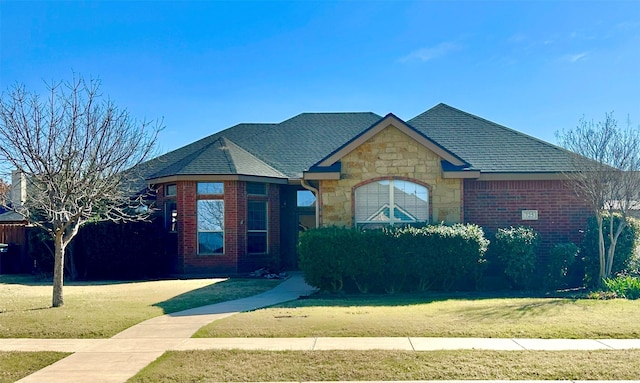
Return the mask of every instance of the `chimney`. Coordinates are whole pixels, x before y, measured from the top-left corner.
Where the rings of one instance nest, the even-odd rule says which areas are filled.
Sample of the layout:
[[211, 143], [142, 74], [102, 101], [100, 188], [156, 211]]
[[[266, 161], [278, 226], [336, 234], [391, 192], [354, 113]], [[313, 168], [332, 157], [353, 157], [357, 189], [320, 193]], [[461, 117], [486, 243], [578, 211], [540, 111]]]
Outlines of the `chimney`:
[[27, 184], [25, 176], [22, 172], [16, 170], [12, 172], [12, 182], [10, 196], [10, 201], [14, 209], [18, 207], [23, 205], [26, 200], [27, 188]]

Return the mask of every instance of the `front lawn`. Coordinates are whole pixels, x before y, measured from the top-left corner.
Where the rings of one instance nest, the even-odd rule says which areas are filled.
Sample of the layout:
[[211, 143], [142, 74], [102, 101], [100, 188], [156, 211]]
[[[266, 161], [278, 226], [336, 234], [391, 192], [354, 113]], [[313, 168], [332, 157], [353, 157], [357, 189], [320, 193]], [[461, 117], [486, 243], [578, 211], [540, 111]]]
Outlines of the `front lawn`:
[[65, 305], [60, 308], [51, 308], [52, 284], [40, 281], [31, 276], [1, 275], [0, 281], [0, 338], [108, 338], [131, 326], [153, 317], [190, 308], [254, 295], [275, 287], [280, 281], [256, 279], [209, 279], [167, 280], [136, 282], [103, 282], [69, 283], [64, 287]]
[[608, 351], [482, 351], [472, 350], [423, 352], [391, 351], [253, 351], [228, 350], [224, 351], [201, 351], [167, 352], [128, 381], [129, 383], [164, 382], [218, 382], [369, 381], [442, 380], [635, 380], [640, 379], [640, 350]]
[[69, 355], [68, 353], [58, 352], [0, 352], [0, 383], [9, 383], [14, 382], [39, 370]]
[[193, 337], [344, 337], [348, 336], [377, 337], [411, 336], [416, 337], [469, 337], [520, 338], [640, 338], [640, 301], [572, 299], [562, 298], [506, 298], [459, 295], [423, 295], [341, 296], [319, 295], [315, 298], [289, 302], [273, 307], [240, 314], [212, 323], [198, 331]]

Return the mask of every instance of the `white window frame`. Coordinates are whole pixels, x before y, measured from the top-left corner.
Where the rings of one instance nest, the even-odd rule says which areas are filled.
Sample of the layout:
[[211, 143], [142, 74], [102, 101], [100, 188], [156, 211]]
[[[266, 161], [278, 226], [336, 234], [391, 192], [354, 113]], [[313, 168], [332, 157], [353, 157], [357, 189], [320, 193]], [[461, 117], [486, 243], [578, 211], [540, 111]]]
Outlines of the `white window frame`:
[[[370, 182], [360, 185], [354, 191], [354, 196], [355, 200], [354, 207], [354, 220], [356, 227], [361, 227], [365, 225], [377, 225], [392, 226], [398, 224], [429, 223], [429, 204], [430, 192], [428, 187], [413, 181], [401, 179], [384, 179]], [[419, 214], [409, 211], [406, 207], [396, 206], [395, 199], [395, 189], [394, 182], [403, 182], [411, 184], [424, 189], [426, 192], [426, 198], [425, 202], [426, 208], [426, 220], [419, 220], [414, 217]], [[370, 214], [366, 220], [358, 219], [358, 200], [363, 197], [359, 195], [359, 191], [372, 184], [383, 182], [388, 182], [388, 201], [380, 201], [374, 213]], [[389, 220], [373, 220], [372, 218], [379, 215], [380, 210], [389, 208]], [[412, 220], [404, 220], [396, 218], [395, 209], [397, 209], [404, 215], [412, 218]]]

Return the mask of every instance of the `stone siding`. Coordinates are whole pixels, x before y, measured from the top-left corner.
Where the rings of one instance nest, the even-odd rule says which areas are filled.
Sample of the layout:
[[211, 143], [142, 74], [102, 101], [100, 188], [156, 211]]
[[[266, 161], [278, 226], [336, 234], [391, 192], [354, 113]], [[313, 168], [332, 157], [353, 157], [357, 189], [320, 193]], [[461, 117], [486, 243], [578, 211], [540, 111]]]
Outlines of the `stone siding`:
[[354, 188], [365, 182], [383, 179], [401, 179], [415, 182], [427, 186], [429, 191], [430, 222], [439, 222], [454, 223], [462, 221], [461, 210], [461, 179], [442, 179], [441, 158], [431, 151], [390, 124], [379, 133], [342, 158], [342, 172], [340, 180], [324, 180], [320, 182], [321, 206], [321, 225], [353, 226], [353, 196]]

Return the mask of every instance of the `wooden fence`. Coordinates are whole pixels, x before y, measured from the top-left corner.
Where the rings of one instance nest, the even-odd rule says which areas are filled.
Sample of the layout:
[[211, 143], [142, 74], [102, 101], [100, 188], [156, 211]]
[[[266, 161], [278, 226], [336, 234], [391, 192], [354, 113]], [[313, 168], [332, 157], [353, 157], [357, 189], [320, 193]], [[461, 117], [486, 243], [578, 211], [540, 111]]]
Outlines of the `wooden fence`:
[[0, 243], [10, 244], [24, 246], [26, 243], [26, 226], [23, 224], [0, 224]]
[[0, 243], [9, 244], [8, 252], [0, 253], [0, 274], [15, 273], [22, 273], [30, 271], [30, 262], [27, 258], [27, 226], [23, 223], [14, 223], [10, 224], [0, 224]]

